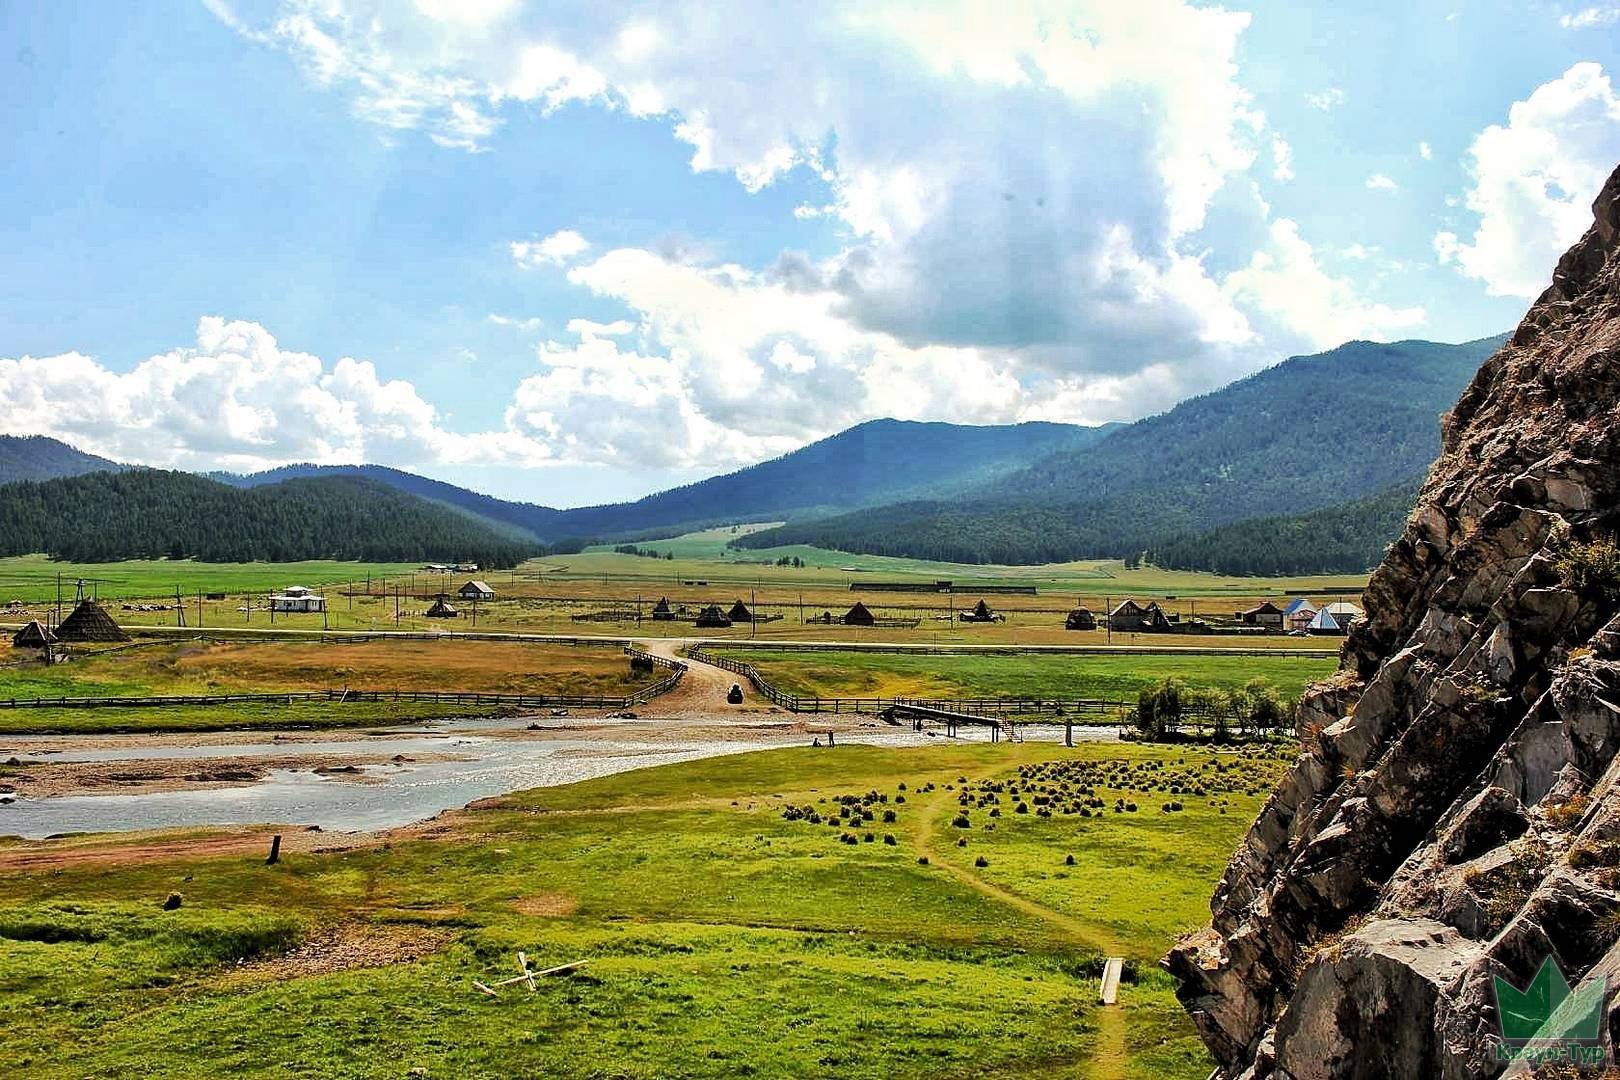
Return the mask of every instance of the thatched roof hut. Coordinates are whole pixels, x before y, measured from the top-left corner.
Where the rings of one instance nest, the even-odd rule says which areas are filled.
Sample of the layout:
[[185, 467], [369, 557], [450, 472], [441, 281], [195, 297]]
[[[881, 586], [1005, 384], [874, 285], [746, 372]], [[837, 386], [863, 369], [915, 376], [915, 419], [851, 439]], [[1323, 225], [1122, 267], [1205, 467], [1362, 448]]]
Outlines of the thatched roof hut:
[[1084, 607], [1078, 607], [1070, 612], [1066, 618], [1065, 629], [1072, 631], [1091, 631], [1097, 629], [1097, 621], [1095, 615], [1088, 609]]
[[661, 597], [652, 609], [651, 618], [655, 621], [673, 621], [675, 617], [667, 597]]
[[734, 622], [750, 622], [754, 621], [754, 615], [744, 603], [739, 599], [735, 603], [728, 614], [730, 619]]
[[843, 620], [846, 625], [853, 625], [870, 626], [875, 625], [876, 618], [863, 602], [858, 601], [848, 610]]
[[127, 642], [132, 639], [95, 600], [87, 598], [80, 601], [67, 618], [62, 621], [55, 631], [57, 639], [62, 642]]
[[15, 635], [13, 641], [14, 647], [25, 648], [44, 648], [58, 640], [39, 620], [32, 620], [22, 627]]
[[722, 611], [718, 605], [709, 605], [702, 608], [694, 623], [696, 628], [723, 628], [732, 626], [732, 620]]
[[426, 618], [458, 618], [458, 612], [455, 607], [449, 604], [442, 594], [425, 613]]

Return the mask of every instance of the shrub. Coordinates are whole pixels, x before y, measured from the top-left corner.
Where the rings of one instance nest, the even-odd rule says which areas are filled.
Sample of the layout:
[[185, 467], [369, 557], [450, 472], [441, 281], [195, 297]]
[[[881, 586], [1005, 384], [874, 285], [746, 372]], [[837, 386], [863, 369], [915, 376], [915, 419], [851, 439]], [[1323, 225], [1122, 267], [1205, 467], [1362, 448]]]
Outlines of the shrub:
[[885, 823], [894, 823], [897, 819], [895, 811], [891, 809], [884, 810], [883, 821]]
[[929, 856], [924, 855], [918, 857], [917, 862], [919, 865], [926, 866], [930, 864]]
[[1582, 597], [1609, 606], [1620, 604], [1620, 548], [1613, 539], [1604, 538], [1585, 543], [1575, 543], [1569, 546], [1554, 564], [1564, 585]]
[[884, 834], [883, 843], [888, 846], [896, 846], [897, 842], [893, 834]]
[[971, 827], [971, 821], [966, 813], [959, 813], [952, 821], [953, 826], [959, 828], [967, 828]]
[[1076, 860], [1072, 853], [1065, 856], [1065, 865], [1070, 866], [1076, 865]]
[[1549, 808], [1546, 812], [1546, 819], [1554, 827], [1563, 831], [1574, 827], [1590, 806], [1590, 798], [1581, 794], [1576, 794], [1557, 806]]
[[985, 856], [980, 855], [975, 858], [974, 863], [975, 867], [980, 868], [986, 868], [989, 864]]

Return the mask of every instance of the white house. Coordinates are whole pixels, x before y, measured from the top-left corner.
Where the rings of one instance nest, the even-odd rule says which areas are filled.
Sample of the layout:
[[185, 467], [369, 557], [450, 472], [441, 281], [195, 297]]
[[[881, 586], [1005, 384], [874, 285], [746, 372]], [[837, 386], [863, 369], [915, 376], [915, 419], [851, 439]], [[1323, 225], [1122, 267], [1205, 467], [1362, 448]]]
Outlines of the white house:
[[487, 583], [481, 580], [470, 580], [457, 591], [458, 597], [465, 601], [488, 601], [494, 599], [494, 592]]
[[285, 588], [281, 593], [273, 594], [269, 597], [271, 612], [276, 613], [320, 613], [326, 611], [326, 598], [301, 585], [293, 585]]

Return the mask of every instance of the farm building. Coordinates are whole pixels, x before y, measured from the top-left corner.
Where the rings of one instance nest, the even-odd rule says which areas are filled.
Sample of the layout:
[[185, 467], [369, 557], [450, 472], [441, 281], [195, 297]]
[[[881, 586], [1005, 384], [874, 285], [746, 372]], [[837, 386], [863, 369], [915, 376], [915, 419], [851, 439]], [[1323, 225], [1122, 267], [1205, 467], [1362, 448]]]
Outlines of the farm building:
[[1073, 631], [1091, 631], [1097, 629], [1097, 622], [1093, 613], [1085, 607], [1079, 607], [1070, 612], [1065, 621], [1065, 629]]
[[314, 593], [306, 587], [299, 585], [286, 587], [281, 593], [270, 595], [269, 600], [271, 613], [320, 613], [326, 610], [326, 597]]
[[701, 609], [694, 623], [696, 628], [723, 628], [732, 626], [732, 620], [721, 609], [718, 605], [708, 605]]
[[1308, 600], [1304, 598], [1295, 598], [1283, 608], [1285, 624], [1289, 630], [1305, 630], [1315, 616], [1318, 609]]
[[1000, 617], [992, 611], [984, 600], [980, 599], [972, 610], [957, 613], [961, 622], [977, 623], [987, 623], [997, 621]]
[[494, 599], [494, 592], [487, 583], [481, 580], [470, 580], [457, 591], [458, 597], [465, 601], [489, 601]]
[[93, 599], [86, 598], [80, 601], [56, 629], [55, 634], [58, 642], [126, 642], [132, 639]]
[[1156, 602], [1149, 602], [1146, 606], [1138, 604], [1133, 600], [1127, 599], [1115, 607], [1108, 615], [1108, 627], [1115, 632], [1168, 632], [1172, 630], [1171, 621]]
[[667, 597], [662, 597], [652, 608], [651, 615], [652, 621], [673, 621], [675, 616]]
[[1284, 610], [1268, 600], [1249, 609], [1238, 613], [1238, 618], [1246, 625], [1258, 626], [1270, 628], [1281, 628], [1284, 621]]
[[857, 601], [845, 614], [843, 621], [846, 625], [873, 626], [876, 622], [875, 617], [862, 601]]
[[32, 620], [23, 626], [16, 634], [13, 639], [13, 647], [24, 648], [44, 648], [58, 640], [39, 620]]
[[739, 599], [734, 604], [727, 616], [734, 622], [754, 622], [754, 616], [747, 606]]
[[447, 602], [444, 595], [440, 595], [425, 613], [425, 617], [446, 619], [458, 617], [458, 610]]
[[1322, 610], [1327, 611], [1340, 626], [1347, 630], [1350, 622], [1364, 616], [1364, 612], [1357, 605], [1344, 601], [1337, 601], [1324, 605]]

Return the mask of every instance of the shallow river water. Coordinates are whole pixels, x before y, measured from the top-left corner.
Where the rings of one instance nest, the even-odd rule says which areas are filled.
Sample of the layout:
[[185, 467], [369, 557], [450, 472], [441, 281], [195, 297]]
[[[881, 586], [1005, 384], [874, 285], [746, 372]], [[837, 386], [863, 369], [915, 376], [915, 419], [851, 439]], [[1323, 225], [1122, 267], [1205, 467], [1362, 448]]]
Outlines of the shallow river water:
[[[596, 734], [558, 738], [515, 738], [469, 730], [461, 723], [456, 730], [318, 741], [262, 741], [185, 746], [125, 744], [114, 748], [43, 754], [37, 760], [56, 762], [107, 762], [296, 755], [373, 756], [451, 755], [459, 760], [411, 761], [360, 766], [360, 777], [326, 776], [310, 770], [273, 769], [264, 779], [227, 788], [132, 794], [69, 795], [20, 799], [0, 807], [0, 834], [36, 839], [63, 833], [268, 823], [318, 826], [327, 831], [372, 831], [413, 823], [476, 800], [526, 789], [565, 784], [640, 768], [736, 753], [806, 744], [803, 735], [678, 738], [654, 742]], [[839, 734], [838, 742], [909, 746], [943, 743], [946, 739], [901, 729]], [[31, 747], [49, 748], [51, 738], [11, 737], [5, 743], [26, 757]], [[1062, 728], [1030, 730], [1026, 737], [1045, 740], [1062, 738]], [[1096, 729], [1076, 729], [1076, 739], [1105, 737]], [[964, 737], [985, 742], [988, 732], [974, 729]]]

